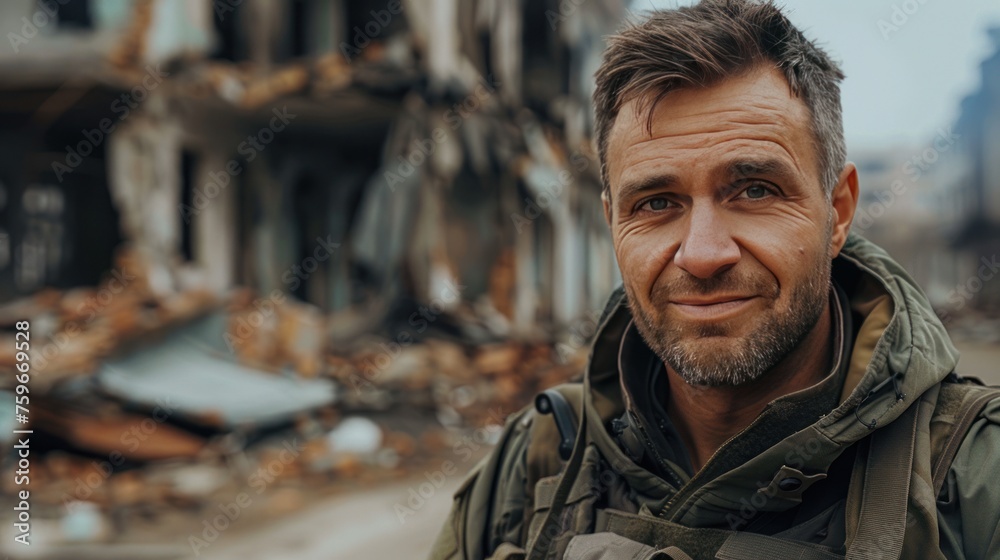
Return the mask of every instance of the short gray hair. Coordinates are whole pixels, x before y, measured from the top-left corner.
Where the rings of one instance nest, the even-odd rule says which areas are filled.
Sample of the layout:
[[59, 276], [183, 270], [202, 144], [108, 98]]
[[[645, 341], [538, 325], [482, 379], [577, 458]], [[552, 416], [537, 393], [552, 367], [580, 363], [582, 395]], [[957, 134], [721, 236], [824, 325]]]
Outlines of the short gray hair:
[[782, 71], [794, 95], [802, 97], [811, 114], [813, 138], [818, 161], [820, 182], [829, 198], [846, 162], [839, 83], [845, 78], [842, 69], [826, 53], [803, 35], [771, 1], [737, 0], [703, 0], [694, 6], [653, 12], [645, 21], [629, 24], [616, 35], [609, 37], [604, 59], [596, 75], [596, 88], [594, 94], [595, 130], [605, 194], [610, 188], [607, 170], [607, 146], [609, 133], [623, 104], [633, 99], [649, 97], [649, 105], [639, 109], [648, 111], [647, 127], [651, 132], [654, 108], [670, 91], [687, 87], [703, 87], [740, 74], [754, 67], [770, 63]]

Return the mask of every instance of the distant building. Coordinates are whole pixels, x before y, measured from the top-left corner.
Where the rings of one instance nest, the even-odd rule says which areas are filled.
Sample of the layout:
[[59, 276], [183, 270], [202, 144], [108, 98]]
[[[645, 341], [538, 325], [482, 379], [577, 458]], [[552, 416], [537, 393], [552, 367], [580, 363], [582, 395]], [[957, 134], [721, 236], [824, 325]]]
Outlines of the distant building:
[[962, 101], [960, 118], [953, 126], [942, 127], [934, 136], [915, 146], [850, 154], [858, 166], [862, 193], [853, 228], [882, 246], [901, 263], [925, 291], [942, 316], [952, 316], [973, 309], [1000, 312], [1000, 275], [991, 264], [1000, 261], [1000, 28], [989, 32], [997, 44], [997, 51], [982, 63], [982, 87]]
[[951, 245], [962, 257], [961, 267], [965, 275], [962, 280], [967, 292], [978, 305], [1000, 313], [1000, 272], [996, 271], [993, 263], [1000, 261], [1000, 27], [988, 31], [996, 50], [980, 65], [982, 82], [979, 90], [968, 96], [961, 102], [961, 113], [954, 130], [960, 136], [957, 155], [966, 162], [966, 172], [954, 184], [953, 199], [962, 218], [949, 232]]

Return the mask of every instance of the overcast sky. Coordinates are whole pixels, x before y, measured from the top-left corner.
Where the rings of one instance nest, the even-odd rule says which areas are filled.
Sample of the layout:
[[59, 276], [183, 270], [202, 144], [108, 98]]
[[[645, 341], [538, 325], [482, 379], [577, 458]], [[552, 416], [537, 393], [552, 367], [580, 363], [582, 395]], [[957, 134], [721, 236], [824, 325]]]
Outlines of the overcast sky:
[[[849, 150], [898, 144], [917, 145], [926, 143], [939, 128], [953, 122], [957, 116], [960, 99], [980, 86], [980, 62], [992, 52], [992, 42], [985, 32], [989, 26], [1000, 26], [1000, 0], [778, 0], [789, 16], [811, 39], [816, 40], [841, 63], [847, 77], [842, 87], [845, 128]], [[654, 6], [666, 8], [695, 3], [691, 0], [632, 0], [632, 9], [638, 11]], [[903, 9], [904, 5], [913, 12], [897, 30], [880, 29], [879, 20], [893, 26], [894, 5]], [[896, 15], [896, 22], [902, 21], [903, 15]]]

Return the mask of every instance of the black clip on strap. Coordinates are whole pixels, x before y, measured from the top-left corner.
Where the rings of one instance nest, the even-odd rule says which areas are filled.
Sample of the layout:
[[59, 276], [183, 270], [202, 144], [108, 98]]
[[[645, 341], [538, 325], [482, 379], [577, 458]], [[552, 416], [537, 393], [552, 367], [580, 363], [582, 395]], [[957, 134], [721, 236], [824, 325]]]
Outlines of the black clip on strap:
[[535, 408], [541, 414], [553, 414], [557, 429], [560, 435], [559, 453], [561, 460], [566, 461], [571, 456], [576, 436], [576, 423], [574, 411], [564, 396], [554, 389], [549, 389], [537, 395], [535, 399]]

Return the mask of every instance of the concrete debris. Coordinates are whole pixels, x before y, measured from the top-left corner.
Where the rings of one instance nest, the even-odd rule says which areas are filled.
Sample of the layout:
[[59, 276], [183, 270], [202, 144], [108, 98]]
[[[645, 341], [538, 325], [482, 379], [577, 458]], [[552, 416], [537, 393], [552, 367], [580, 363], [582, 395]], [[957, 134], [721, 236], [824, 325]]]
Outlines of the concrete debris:
[[109, 403], [99, 411], [83, 409], [78, 400], [35, 399], [32, 411], [33, 426], [43, 437], [48, 436], [75, 449], [106, 456], [114, 454], [120, 462], [129, 461], [150, 461], [198, 456], [205, 444], [204, 440], [184, 430], [151, 420], [149, 416], [123, 412]]
[[311, 380], [275, 376], [243, 366], [230, 359], [216, 355], [202, 345], [210, 336], [205, 332], [220, 332], [224, 317], [210, 316], [174, 332], [155, 345], [103, 363], [95, 379], [103, 391], [124, 401], [153, 409], [158, 406], [193, 422], [205, 422], [215, 428], [229, 430], [245, 427], [263, 428], [291, 422], [297, 414], [329, 405], [334, 402], [334, 386], [329, 380]]
[[67, 503], [67, 512], [61, 521], [61, 528], [63, 539], [70, 542], [89, 542], [101, 540], [109, 536], [110, 528], [107, 524], [106, 520], [102, 517], [98, 506], [90, 502], [75, 501]]
[[328, 436], [328, 440], [332, 449], [340, 453], [369, 454], [376, 452], [382, 445], [382, 431], [376, 424], [366, 417], [346, 417]]
[[[184, 464], [175, 462], [155, 470], [151, 469], [147, 476], [143, 477], [148, 484], [162, 486], [166, 488], [172, 500], [195, 503], [207, 496], [226, 488], [231, 478], [231, 473], [221, 466], [205, 463]], [[124, 499], [119, 494], [118, 499], [119, 503], [139, 503], [138, 501]], [[115, 479], [128, 479], [124, 476], [120, 476]], [[136, 475], [135, 480], [140, 479]]]
[[[270, 103], [279, 98], [302, 91], [310, 84], [310, 71], [305, 66], [289, 66], [264, 76], [253, 75], [230, 66], [212, 65], [206, 70], [207, 79], [214, 87], [218, 96], [244, 109], [254, 109]], [[327, 77], [324, 86], [329, 88], [335, 70], [331, 68], [331, 64], [327, 62], [324, 68]]]

